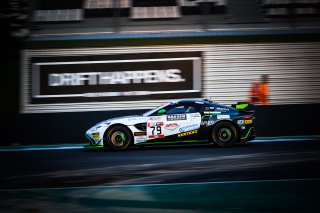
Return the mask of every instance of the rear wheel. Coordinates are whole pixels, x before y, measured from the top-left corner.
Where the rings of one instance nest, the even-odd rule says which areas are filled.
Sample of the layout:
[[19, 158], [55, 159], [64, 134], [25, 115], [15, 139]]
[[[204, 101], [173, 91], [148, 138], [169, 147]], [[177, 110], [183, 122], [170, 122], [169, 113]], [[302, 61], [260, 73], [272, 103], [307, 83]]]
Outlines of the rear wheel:
[[121, 126], [114, 126], [108, 131], [104, 139], [104, 144], [108, 146], [113, 150], [114, 150], [118, 151], [127, 149], [130, 145], [133, 140], [130, 130], [125, 127]]
[[213, 130], [212, 128], [211, 136], [214, 143], [221, 147], [226, 147], [231, 146], [236, 142], [237, 136], [237, 131], [233, 124], [228, 122], [221, 122], [214, 126]]

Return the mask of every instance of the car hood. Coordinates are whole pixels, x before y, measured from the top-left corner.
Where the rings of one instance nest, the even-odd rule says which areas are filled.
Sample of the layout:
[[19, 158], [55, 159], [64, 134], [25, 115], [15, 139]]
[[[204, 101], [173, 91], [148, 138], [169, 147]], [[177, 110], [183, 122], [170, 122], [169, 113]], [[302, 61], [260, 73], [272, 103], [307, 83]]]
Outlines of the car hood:
[[137, 123], [134, 121], [141, 121], [141, 122], [145, 121], [145, 122], [147, 121], [147, 117], [146, 117], [139, 115], [134, 115], [130, 116], [125, 116], [117, 117], [106, 120], [107, 121], [112, 123], [121, 122], [127, 122], [131, 123], [132, 122]]
[[125, 116], [117, 117], [109, 119], [103, 121], [98, 123], [89, 129], [88, 132], [99, 131], [102, 129], [108, 128], [108, 126], [115, 124], [122, 124], [127, 126], [134, 125], [139, 123], [143, 123], [147, 122], [148, 118], [140, 115], [133, 115], [131, 116]]
[[142, 123], [147, 122], [148, 118], [140, 115], [133, 115], [131, 116], [124, 116], [112, 118], [99, 123], [99, 124], [96, 125], [103, 124], [107, 125], [118, 124], [116, 123], [120, 124], [129, 125], [134, 125], [138, 123]]

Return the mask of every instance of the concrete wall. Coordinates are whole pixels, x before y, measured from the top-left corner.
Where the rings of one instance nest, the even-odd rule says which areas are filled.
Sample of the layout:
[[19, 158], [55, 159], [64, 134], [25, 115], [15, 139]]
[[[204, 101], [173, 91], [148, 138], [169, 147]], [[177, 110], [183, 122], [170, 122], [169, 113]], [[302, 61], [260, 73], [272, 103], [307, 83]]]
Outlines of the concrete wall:
[[[2, 136], [0, 145], [21, 144], [51, 144], [74, 143], [87, 143], [84, 134], [86, 130], [98, 122], [110, 118], [123, 115], [129, 115], [140, 114], [145, 110], [132, 110], [130, 111], [116, 111], [84, 112], [62, 113], [32, 114], [21, 114], [14, 116], [1, 116], [1, 124]], [[291, 136], [312, 135], [320, 135], [320, 131], [318, 123], [320, 120], [320, 111], [319, 113], [320, 104], [303, 104], [295, 105], [290, 105], [256, 106], [256, 121], [257, 137]]]

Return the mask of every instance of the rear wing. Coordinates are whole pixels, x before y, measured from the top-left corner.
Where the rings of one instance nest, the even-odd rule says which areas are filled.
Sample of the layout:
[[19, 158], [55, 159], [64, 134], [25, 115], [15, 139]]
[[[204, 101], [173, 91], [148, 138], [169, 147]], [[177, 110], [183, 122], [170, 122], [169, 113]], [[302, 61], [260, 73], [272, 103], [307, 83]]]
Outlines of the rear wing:
[[252, 103], [248, 102], [237, 102], [237, 104], [233, 104], [230, 106], [236, 109], [241, 112], [246, 113], [253, 113], [256, 111], [252, 108], [254, 108], [254, 105]]

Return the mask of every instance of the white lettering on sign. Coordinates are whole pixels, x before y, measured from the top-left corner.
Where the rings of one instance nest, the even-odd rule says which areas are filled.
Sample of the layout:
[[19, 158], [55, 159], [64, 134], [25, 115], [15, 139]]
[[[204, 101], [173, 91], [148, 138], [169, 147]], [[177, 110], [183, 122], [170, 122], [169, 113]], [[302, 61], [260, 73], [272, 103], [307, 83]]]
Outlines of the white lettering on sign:
[[181, 70], [177, 69], [169, 69], [167, 70], [155, 70], [133, 71], [109, 72], [101, 72], [79, 73], [53, 73], [49, 74], [49, 86], [70, 86], [93, 85], [97, 85], [120, 84], [128, 84], [149, 83], [172, 82], [183, 82], [187, 80], [181, 77]]

